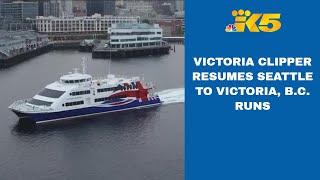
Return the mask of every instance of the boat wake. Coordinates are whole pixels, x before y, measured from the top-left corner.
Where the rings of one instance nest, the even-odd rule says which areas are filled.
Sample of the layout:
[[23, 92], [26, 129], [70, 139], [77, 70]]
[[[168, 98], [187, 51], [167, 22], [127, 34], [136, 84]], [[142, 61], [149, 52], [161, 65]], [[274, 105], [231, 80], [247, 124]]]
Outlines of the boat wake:
[[176, 88], [174, 89], [169, 89], [154, 93], [158, 95], [159, 95], [160, 100], [163, 101], [163, 104], [168, 104], [183, 103], [184, 101], [184, 96], [185, 92], [184, 88]]

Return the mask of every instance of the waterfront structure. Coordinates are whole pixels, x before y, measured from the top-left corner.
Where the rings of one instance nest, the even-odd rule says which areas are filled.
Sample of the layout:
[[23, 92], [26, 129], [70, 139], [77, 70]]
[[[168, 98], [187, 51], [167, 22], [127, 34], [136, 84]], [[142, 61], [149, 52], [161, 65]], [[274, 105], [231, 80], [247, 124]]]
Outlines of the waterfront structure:
[[176, 36], [180, 36], [180, 37], [184, 36], [184, 29], [185, 25], [184, 20], [183, 18], [164, 18], [162, 19], [155, 19], [151, 21], [154, 23], [158, 23], [163, 30], [163, 32], [164, 36], [169, 37]]
[[142, 23], [144, 24], [113, 24], [111, 28], [108, 30], [109, 38], [108, 42], [102, 42], [95, 47], [92, 52], [92, 58], [107, 58], [114, 57], [118, 58], [131, 57], [142, 56], [155, 55], [168, 54], [170, 49], [170, 45], [166, 42], [162, 40], [162, 30], [158, 24], [151, 25]]
[[93, 16], [77, 17], [50, 17], [38, 16], [36, 19], [36, 26], [38, 31], [43, 33], [64, 32], [68, 33], [71, 32], [106, 32], [111, 25], [117, 23], [139, 23], [140, 21], [140, 17], [129, 17], [107, 16], [102, 16], [99, 14], [94, 14]]
[[104, 15], [115, 15], [115, 8], [116, 0], [87, 0], [87, 16], [90, 16], [95, 14], [96, 13]]
[[27, 20], [28, 19], [34, 19], [37, 15], [38, 17], [38, 2], [32, 2], [16, 1], [12, 1], [14, 2], [6, 3], [2, 3], [1, 6], [1, 16], [2, 16], [7, 19], [9, 19], [13, 22], [23, 22]]
[[102, 16], [99, 14], [94, 14], [93, 16], [75, 17], [48, 17], [38, 16], [36, 19], [36, 27], [39, 32], [48, 34], [50, 39], [56, 41], [75, 40], [79, 40], [95, 38], [99, 37], [106, 38], [108, 29], [112, 24], [119, 23], [139, 23], [141, 18], [137, 16], [133, 17], [111, 16]]
[[100, 43], [101, 41], [102, 40], [94, 39], [87, 39], [83, 40], [80, 42], [79, 49], [80, 52], [92, 52], [92, 50], [96, 44]]
[[161, 44], [162, 40], [162, 30], [159, 26], [158, 24], [151, 25], [142, 23], [144, 24], [113, 24], [111, 28], [110, 28], [108, 32], [110, 39], [110, 40], [109, 44], [111, 48], [118, 48], [137, 47], [154, 46], [158, 46]]
[[81, 73], [76, 70], [72, 73], [61, 76], [59, 80], [48, 85], [45, 88], [32, 98], [25, 100], [18, 100], [8, 107], [17, 115], [17, 116], [25, 121], [29, 121], [39, 123], [88, 116], [137, 109], [148, 108], [161, 105], [161, 101], [158, 95], [151, 94], [149, 91], [153, 88], [152, 84], [148, 84], [141, 81], [139, 77], [125, 78], [119, 77], [109, 74], [107, 78], [99, 79], [95, 79], [90, 75], [85, 73], [85, 67], [83, 67], [83, 72]]
[[12, 32], [4, 31], [0, 31], [0, 68], [7, 67], [13, 65], [17, 63], [25, 60], [29, 58], [37, 55], [47, 51], [49, 49], [50, 45], [49, 41], [48, 36], [44, 34], [40, 34], [33, 31], [10, 31]]

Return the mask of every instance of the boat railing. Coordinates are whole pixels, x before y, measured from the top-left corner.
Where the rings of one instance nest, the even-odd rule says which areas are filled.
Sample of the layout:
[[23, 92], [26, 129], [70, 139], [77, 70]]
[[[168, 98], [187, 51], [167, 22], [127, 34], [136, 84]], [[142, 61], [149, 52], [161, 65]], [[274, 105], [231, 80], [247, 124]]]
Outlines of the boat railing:
[[48, 111], [53, 110], [53, 108], [46, 106], [42, 105], [44, 106], [37, 106], [30, 104], [26, 104], [32, 99], [22, 99], [24, 100], [19, 100], [14, 102], [13, 104], [8, 107], [11, 109], [13, 109], [23, 111], [33, 110], [44, 111]]
[[[137, 76], [133, 77], [128, 75], [124, 75], [118, 74], [114, 77], [117, 79], [130, 79], [135, 80], [139, 80], [141, 79]], [[108, 81], [108, 77], [104, 76], [94, 76], [93, 79], [94, 80], [98, 81], [102, 83], [107, 83]]]

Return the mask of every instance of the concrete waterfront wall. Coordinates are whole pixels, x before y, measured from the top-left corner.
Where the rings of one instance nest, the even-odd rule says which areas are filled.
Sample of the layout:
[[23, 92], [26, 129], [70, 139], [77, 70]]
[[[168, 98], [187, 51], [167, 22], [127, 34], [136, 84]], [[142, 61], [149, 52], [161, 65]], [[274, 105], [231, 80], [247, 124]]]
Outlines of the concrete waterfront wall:
[[52, 44], [49, 44], [49, 45], [42, 47], [32, 51], [27, 51], [29, 52], [24, 53], [11, 57], [7, 59], [0, 60], [0, 68], [7, 68], [22, 62], [30, 59], [36, 56], [49, 52], [53, 48]]

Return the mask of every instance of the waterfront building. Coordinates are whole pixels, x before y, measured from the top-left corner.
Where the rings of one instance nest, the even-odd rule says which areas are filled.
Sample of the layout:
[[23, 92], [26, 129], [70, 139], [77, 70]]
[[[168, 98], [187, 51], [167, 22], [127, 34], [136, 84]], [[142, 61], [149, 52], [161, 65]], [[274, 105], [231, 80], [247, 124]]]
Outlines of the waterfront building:
[[38, 16], [36, 19], [36, 27], [39, 32], [48, 34], [50, 39], [54, 41], [77, 40], [101, 38], [106, 38], [108, 29], [112, 24], [119, 23], [140, 23], [140, 17], [136, 16], [135, 17], [113, 16], [102, 16], [99, 14], [94, 14], [93, 16], [75, 17], [51, 17], [53, 16], [48, 17]]
[[158, 23], [163, 30], [163, 32], [164, 36], [168, 37], [177, 36], [184, 36], [184, 19], [182, 18], [164, 18], [162, 19], [157, 19], [153, 20], [152, 19], [153, 23]]
[[46, 45], [49, 43], [48, 36], [44, 34], [40, 34], [33, 31], [5, 31], [1, 30], [0, 33], [0, 55], [3, 56], [5, 55], [10, 56], [20, 53], [20, 52], [29, 50], [42, 46]]
[[1, 16], [5, 17], [3, 18], [11, 19], [12, 22], [22, 22], [28, 19], [34, 19], [37, 15], [38, 17], [38, 2], [29, 2], [17, 1], [13, 1], [15, 2], [7, 3], [2, 3], [1, 6]]
[[112, 58], [110, 57], [119, 58], [138, 57], [142, 56], [161, 55], [165, 54], [169, 54], [170, 46], [167, 42], [163, 41], [162, 36], [162, 30], [157, 23], [153, 25], [143, 23], [141, 24], [112, 24], [112, 27], [108, 31], [109, 37], [109, 41], [101, 41], [100, 43], [96, 44], [92, 51], [92, 57], [95, 58]]
[[113, 48], [143, 47], [150, 46], [157, 46], [161, 45], [162, 41], [162, 30], [159, 26], [158, 24], [151, 25], [147, 24], [113, 24], [111, 28], [109, 29], [108, 33], [110, 37], [110, 47]]
[[21, 62], [30, 58], [48, 51], [50, 47], [50, 43], [47, 34], [40, 34], [33, 31], [5, 31], [1, 30], [0, 33], [0, 68], [7, 67], [11, 66], [17, 63]]
[[106, 32], [111, 25], [111, 24], [118, 23], [139, 23], [140, 21], [140, 17], [132, 17], [110, 16], [102, 16], [99, 14], [94, 14], [93, 16], [77, 17], [50, 17], [38, 16], [36, 19], [36, 26], [38, 31], [41, 32], [45, 33], [60, 32]]

